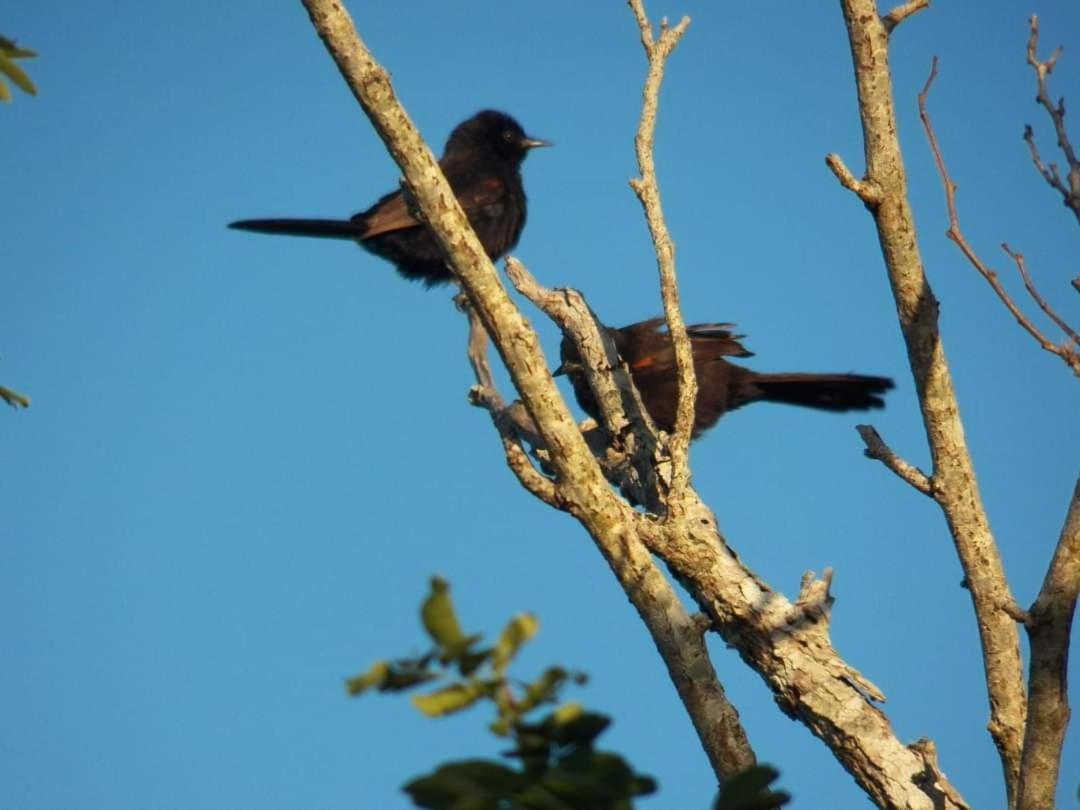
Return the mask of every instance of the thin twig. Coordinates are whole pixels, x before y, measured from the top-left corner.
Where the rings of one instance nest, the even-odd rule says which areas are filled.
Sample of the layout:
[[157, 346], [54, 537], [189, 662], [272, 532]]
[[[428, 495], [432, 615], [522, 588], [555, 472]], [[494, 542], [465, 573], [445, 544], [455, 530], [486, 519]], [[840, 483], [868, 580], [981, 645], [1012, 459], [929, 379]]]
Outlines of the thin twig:
[[1034, 137], [1030, 124], [1025, 127], [1024, 139], [1028, 144], [1036, 167], [1049, 185], [1062, 194], [1064, 204], [1071, 209], [1080, 222], [1080, 164], [1069, 139], [1064, 124], [1065, 109], [1064, 100], [1060, 99], [1056, 105], [1052, 101], [1047, 90], [1047, 80], [1063, 50], [1060, 46], [1054, 49], [1045, 62], [1038, 59], [1036, 54], [1039, 30], [1037, 15], [1032, 15], [1029, 20], [1030, 32], [1026, 53], [1027, 63], [1032, 66], [1037, 78], [1037, 102], [1045, 108], [1054, 126], [1058, 144], [1064, 154], [1068, 167], [1068, 186], [1062, 181], [1056, 165], [1051, 163], [1048, 170], [1043, 166], [1034, 143]]
[[955, 200], [957, 187], [947, 170], [926, 106], [926, 100], [931, 86], [937, 75], [937, 56], [932, 59], [930, 74], [918, 96], [918, 109], [944, 189], [949, 223], [946, 235], [954, 243], [969, 262], [989, 284], [994, 292], [1025, 331], [1029, 333], [1044, 350], [1058, 356], [1078, 374], [1080, 374], [1080, 358], [1075, 357], [1047, 338], [1028, 318], [1020, 309], [999, 281], [997, 273], [982, 261], [968, 242], [960, 229]]
[[924, 495], [933, 497], [933, 480], [915, 466], [910, 464], [890, 449], [873, 426], [869, 425], [857, 425], [856, 429], [867, 447], [864, 452], [867, 457], [881, 462], [894, 473]]
[[869, 209], [878, 205], [881, 200], [881, 190], [873, 184], [861, 179], [856, 178], [838, 154], [829, 152], [826, 156], [826, 164], [837, 178], [841, 185], [856, 194]]
[[[508, 466], [525, 488], [540, 500], [560, 510], [566, 510], [566, 503], [554, 481], [544, 476], [537, 471], [521, 444], [522, 437], [508, 414], [493, 380], [487, 355], [488, 334], [481, 320], [468, 300], [464, 298], [458, 306], [466, 312], [469, 326], [469, 336], [467, 344], [467, 354], [478, 383], [470, 391], [470, 403], [487, 409], [499, 435]], [[532, 438], [536, 443], [541, 440], [534, 434]]]
[[[1039, 292], [1027, 271], [1027, 264], [1024, 260], [1024, 254], [1017, 251], [1013, 251], [1008, 242], [1001, 242], [1001, 249], [1014, 261], [1029, 295], [1033, 298], [1043, 312], [1047, 313], [1047, 317], [1056, 324], [1072, 342], [1072, 354], [1076, 354], [1076, 346], [1080, 344], [1080, 335], [1077, 334], [1077, 330], [1068, 325], [1062, 317], [1055, 312]], [[1080, 372], [1080, 357], [1076, 357], [1075, 363], [1070, 364]]]

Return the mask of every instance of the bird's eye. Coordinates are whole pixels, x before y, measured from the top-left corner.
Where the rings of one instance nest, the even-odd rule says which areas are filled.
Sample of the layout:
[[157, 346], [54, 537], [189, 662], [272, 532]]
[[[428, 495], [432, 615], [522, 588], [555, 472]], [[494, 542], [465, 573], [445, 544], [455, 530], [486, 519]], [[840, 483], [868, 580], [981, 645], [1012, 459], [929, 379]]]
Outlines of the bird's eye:
[[504, 130], [502, 136], [504, 141], [508, 142], [512, 142], [514, 139], [514, 133], [510, 130]]

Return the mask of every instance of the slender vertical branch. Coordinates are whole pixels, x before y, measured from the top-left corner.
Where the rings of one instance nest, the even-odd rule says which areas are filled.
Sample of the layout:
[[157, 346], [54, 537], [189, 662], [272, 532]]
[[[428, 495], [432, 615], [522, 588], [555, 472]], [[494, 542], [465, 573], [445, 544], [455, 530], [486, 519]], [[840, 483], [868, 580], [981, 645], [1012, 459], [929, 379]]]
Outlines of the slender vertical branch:
[[656, 252], [665, 318], [673, 343], [679, 379], [675, 429], [670, 441], [673, 470], [669, 517], [673, 523], [681, 519], [680, 503], [689, 479], [688, 448], [693, 425], [697, 388], [691, 346], [681, 312], [675, 269], [675, 248], [664, 219], [653, 155], [653, 147], [660, 88], [664, 73], [665, 62], [691, 21], [684, 16], [674, 28], [669, 27], [665, 18], [661, 21], [659, 39], [654, 37], [642, 0], [627, 0], [640, 29], [641, 41], [649, 63], [643, 91], [642, 109], [635, 145], [640, 177], [631, 180], [631, 184], [643, 207]]
[[938, 328], [938, 306], [926, 278], [918, 250], [915, 227], [907, 196], [905, 171], [899, 145], [889, 69], [888, 32], [873, 0], [840, 0], [848, 32], [855, 73], [866, 160], [865, 184], [878, 190], [878, 202], [870, 208], [876, 226], [919, 399], [933, 462], [933, 496], [943, 510], [960, 560], [976, 614], [990, 706], [989, 729], [1001, 759], [1011, 807], [1015, 801], [1026, 709], [1018, 636], [1014, 621], [999, 607], [1012, 601], [1001, 561], [979, 493]]

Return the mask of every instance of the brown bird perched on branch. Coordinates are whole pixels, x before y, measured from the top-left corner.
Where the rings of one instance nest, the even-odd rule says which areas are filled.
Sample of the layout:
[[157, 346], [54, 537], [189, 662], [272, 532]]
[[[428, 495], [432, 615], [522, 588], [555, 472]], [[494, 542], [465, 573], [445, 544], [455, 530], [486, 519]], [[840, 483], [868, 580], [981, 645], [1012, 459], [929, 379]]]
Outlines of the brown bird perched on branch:
[[[548, 141], [527, 136], [516, 120], [502, 112], [485, 109], [460, 124], [450, 133], [440, 162], [440, 166], [489, 257], [494, 261], [516, 245], [526, 221], [526, 201], [520, 169], [529, 149], [551, 145]], [[367, 250], [394, 263], [402, 276], [411, 280], [421, 280], [428, 287], [449, 282], [453, 276], [430, 229], [415, 218], [402, 191], [396, 190], [380, 198], [372, 207], [345, 220], [321, 219], [256, 219], [231, 222], [229, 228], [264, 233], [354, 240]]]
[[[884, 406], [883, 393], [894, 386], [890, 378], [849, 374], [786, 373], [759, 373], [727, 361], [726, 356], [747, 357], [752, 355], [729, 330], [732, 323], [688, 325], [698, 387], [692, 436], [696, 438], [716, 423], [724, 413], [753, 402], [763, 401], [785, 403], [838, 412], [879, 408]], [[620, 356], [626, 363], [646, 409], [657, 427], [670, 433], [674, 430], [677, 402], [677, 372], [673, 344], [668, 332], [659, 330], [664, 324], [663, 318], [655, 318], [618, 329], [608, 328]], [[578, 351], [569, 338], [564, 336], [561, 346], [562, 365], [555, 373], [569, 376], [578, 404], [592, 417], [598, 418], [599, 409], [585, 375]]]

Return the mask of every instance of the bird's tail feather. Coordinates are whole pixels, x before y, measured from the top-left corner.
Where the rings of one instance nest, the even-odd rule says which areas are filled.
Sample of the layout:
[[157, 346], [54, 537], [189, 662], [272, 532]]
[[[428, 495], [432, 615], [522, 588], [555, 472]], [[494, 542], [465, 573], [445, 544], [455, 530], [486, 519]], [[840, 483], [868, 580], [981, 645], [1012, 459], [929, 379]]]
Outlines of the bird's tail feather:
[[763, 399], [774, 402], [792, 404], [832, 411], [866, 410], [884, 407], [883, 393], [893, 387], [893, 381], [888, 378], [850, 374], [821, 374], [783, 373], [757, 375], [754, 381], [763, 393]]
[[364, 227], [361, 223], [351, 220], [311, 219], [253, 219], [236, 221], [229, 224], [229, 228], [262, 233], [311, 237], [346, 239], [358, 239], [364, 233]]

